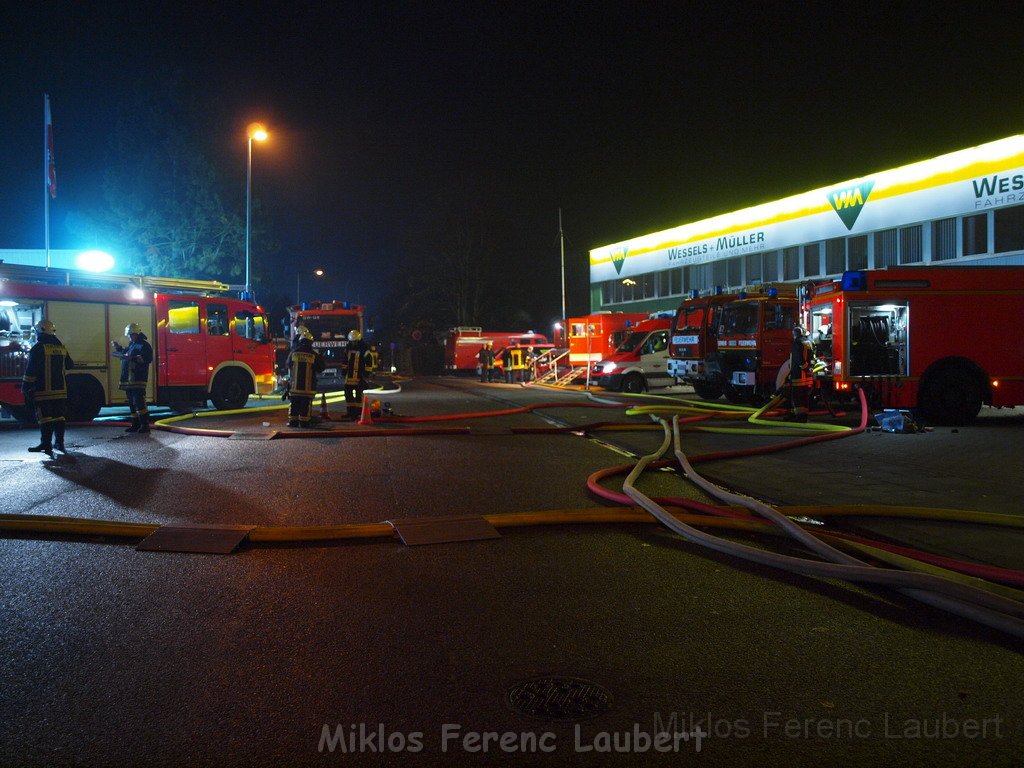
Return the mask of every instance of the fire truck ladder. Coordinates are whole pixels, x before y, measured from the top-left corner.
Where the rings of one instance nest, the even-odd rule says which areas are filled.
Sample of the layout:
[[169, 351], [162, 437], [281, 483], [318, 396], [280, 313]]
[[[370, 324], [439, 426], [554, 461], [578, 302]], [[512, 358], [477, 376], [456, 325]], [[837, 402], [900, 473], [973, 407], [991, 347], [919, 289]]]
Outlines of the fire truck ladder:
[[70, 285], [92, 284], [98, 287], [111, 286], [133, 286], [142, 290], [162, 290], [180, 291], [199, 294], [225, 293], [238, 288], [219, 281], [154, 276], [96, 273], [85, 271], [0, 263], [0, 276], [7, 279], [41, 283]]

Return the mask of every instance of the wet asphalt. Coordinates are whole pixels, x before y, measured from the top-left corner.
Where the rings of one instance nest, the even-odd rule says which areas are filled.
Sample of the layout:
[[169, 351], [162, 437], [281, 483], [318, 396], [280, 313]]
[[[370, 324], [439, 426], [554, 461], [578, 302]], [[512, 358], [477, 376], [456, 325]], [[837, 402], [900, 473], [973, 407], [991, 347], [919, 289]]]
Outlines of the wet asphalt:
[[[665, 765], [1019, 765], [1024, 743], [1024, 642], [884, 589], [806, 577], [745, 563], [691, 544], [651, 522], [502, 528], [497, 539], [407, 547], [395, 537], [322, 543], [248, 544], [227, 555], [135, 551], [138, 538], [6, 533], [0, 540], [0, 766], [96, 765]], [[231, 439], [155, 431], [147, 436], [125, 435], [120, 426], [100, 423], [68, 429], [69, 455], [52, 461], [25, 451], [36, 436], [26, 429], [0, 429], [3, 511], [159, 524], [323, 525], [610, 506], [586, 491], [588, 475], [656, 450], [660, 432], [614, 430], [583, 434], [516, 432], [608, 420], [650, 423], [616, 409], [570, 407], [593, 402], [581, 394], [442, 378], [405, 380], [380, 397], [403, 416], [481, 413], [543, 403], [542, 411], [449, 421], [360, 425], [333, 421], [299, 439], [268, 439], [288, 430], [283, 411], [196, 418], [179, 425], [234, 431]], [[697, 465], [701, 473], [728, 487], [780, 505], [884, 504], [1021, 514], [1019, 478], [1024, 475], [1024, 411], [985, 412], [977, 425], [912, 434], [868, 433], [778, 453]], [[963, 523], [858, 517], [835, 523], [845, 530], [982, 563], [1024, 570], [1022, 530]], [[778, 443], [783, 437], [685, 432], [684, 451], [694, 454]], [[673, 473], [653, 472], [641, 484], [650, 494], [709, 499]], [[798, 545], [734, 533], [732, 539], [792, 554]], [[680, 734], [673, 743], [654, 742], [664, 730]], [[412, 434], [417, 429], [459, 429], [445, 434]]]

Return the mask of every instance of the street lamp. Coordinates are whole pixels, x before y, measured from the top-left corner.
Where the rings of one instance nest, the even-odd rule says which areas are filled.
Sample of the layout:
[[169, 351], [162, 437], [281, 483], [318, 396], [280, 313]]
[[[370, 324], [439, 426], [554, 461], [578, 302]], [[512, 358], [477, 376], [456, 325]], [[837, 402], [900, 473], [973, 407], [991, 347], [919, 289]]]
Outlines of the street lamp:
[[251, 186], [252, 164], [252, 141], [262, 142], [268, 138], [268, 134], [263, 125], [259, 123], [251, 123], [247, 129], [248, 142], [247, 171], [246, 212], [246, 236], [245, 253], [246, 257], [245, 272], [245, 293], [250, 293], [250, 243], [251, 221]]
[[[299, 272], [296, 277], [296, 304], [301, 304], [300, 292], [301, 290], [301, 277], [303, 273]], [[312, 274], [317, 277], [325, 275], [324, 269], [318, 268], [313, 270], [312, 269]]]

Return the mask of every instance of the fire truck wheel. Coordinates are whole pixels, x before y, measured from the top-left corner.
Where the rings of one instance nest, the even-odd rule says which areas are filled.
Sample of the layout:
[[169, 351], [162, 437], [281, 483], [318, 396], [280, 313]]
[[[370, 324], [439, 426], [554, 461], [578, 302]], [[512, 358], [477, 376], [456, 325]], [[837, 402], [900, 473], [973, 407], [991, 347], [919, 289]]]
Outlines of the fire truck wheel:
[[711, 401], [719, 399], [722, 395], [723, 391], [720, 384], [709, 382], [698, 382], [693, 384], [694, 391], [697, 396], [704, 400]]
[[99, 414], [100, 410], [104, 403], [104, 395], [102, 387], [93, 377], [84, 375], [72, 375], [67, 378], [68, 397], [67, 402], [67, 413], [70, 421], [93, 421]]
[[620, 391], [627, 393], [631, 393], [638, 394], [644, 392], [644, 381], [641, 375], [636, 373], [631, 373], [624, 378], [621, 384]]
[[968, 423], [978, 416], [983, 402], [982, 390], [978, 380], [967, 371], [960, 368], [949, 368], [935, 372], [927, 377], [922, 386], [919, 396], [919, 404], [923, 417], [936, 424], [947, 426], [958, 426]]
[[217, 410], [236, 410], [244, 407], [248, 399], [250, 387], [245, 375], [238, 371], [224, 370], [217, 375], [211, 388], [210, 399]]
[[730, 384], [725, 384], [723, 387], [723, 392], [727, 401], [733, 404], [749, 404], [750, 400], [746, 394], [742, 391]]

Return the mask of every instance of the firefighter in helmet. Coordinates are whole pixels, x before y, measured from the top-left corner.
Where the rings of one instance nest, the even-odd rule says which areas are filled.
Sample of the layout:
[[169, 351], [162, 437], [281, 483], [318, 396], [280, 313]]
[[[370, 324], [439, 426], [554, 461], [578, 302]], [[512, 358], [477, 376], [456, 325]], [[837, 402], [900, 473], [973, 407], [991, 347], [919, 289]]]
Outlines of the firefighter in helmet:
[[370, 356], [369, 348], [362, 338], [362, 333], [357, 330], [351, 330], [348, 335], [346, 374], [344, 391], [348, 418], [358, 421], [360, 417], [363, 394], [369, 380], [368, 367]]
[[146, 393], [149, 367], [153, 358], [153, 350], [139, 324], [132, 322], [125, 327], [124, 334], [129, 340], [129, 345], [125, 347], [115, 340], [111, 342], [114, 356], [121, 358], [121, 368], [119, 388], [125, 392], [131, 413], [131, 424], [125, 431], [131, 433], [149, 433]]
[[812, 346], [804, 328], [799, 325], [793, 325], [792, 332], [790, 367], [788, 381], [791, 412], [790, 419], [799, 422], [806, 422], [808, 417], [811, 381], [806, 376], [814, 359]]
[[311, 411], [313, 399], [316, 393], [316, 375], [327, 367], [322, 357], [314, 351], [312, 344], [313, 335], [304, 325], [295, 328], [295, 334], [287, 363], [290, 374], [290, 388], [288, 394], [290, 401], [288, 427], [313, 427]]
[[22, 383], [26, 404], [33, 408], [40, 427], [40, 444], [27, 449], [31, 452], [44, 452], [52, 458], [54, 446], [62, 453], [66, 453], [64, 441], [66, 421], [67, 384], [65, 371], [73, 366], [73, 362], [66, 349], [56, 336], [56, 327], [52, 321], [44, 319], [38, 322], [35, 327], [36, 340], [29, 352], [28, 360]]
[[491, 383], [493, 380], [495, 354], [492, 348], [492, 342], [487, 339], [478, 354], [480, 366], [480, 377], [481, 383]]

